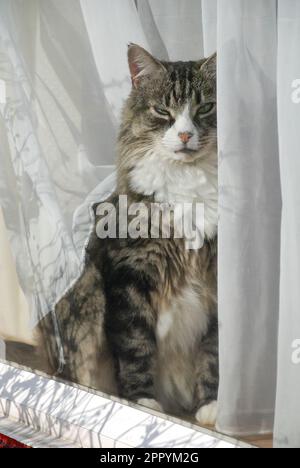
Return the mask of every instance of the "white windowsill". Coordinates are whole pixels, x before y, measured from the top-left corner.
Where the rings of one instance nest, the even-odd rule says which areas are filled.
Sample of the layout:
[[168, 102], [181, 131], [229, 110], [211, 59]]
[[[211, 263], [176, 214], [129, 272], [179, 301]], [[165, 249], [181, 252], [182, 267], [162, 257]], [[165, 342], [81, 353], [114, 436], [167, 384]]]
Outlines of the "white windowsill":
[[130, 447], [165, 448], [249, 448], [250, 446], [231, 438], [197, 426], [183, 422], [175, 418], [129, 404], [118, 399], [72, 384], [66, 384], [60, 380], [48, 378], [40, 373], [34, 373], [25, 369], [9, 365], [1, 360], [0, 365], [0, 432], [35, 447], [51, 447], [120, 448]]

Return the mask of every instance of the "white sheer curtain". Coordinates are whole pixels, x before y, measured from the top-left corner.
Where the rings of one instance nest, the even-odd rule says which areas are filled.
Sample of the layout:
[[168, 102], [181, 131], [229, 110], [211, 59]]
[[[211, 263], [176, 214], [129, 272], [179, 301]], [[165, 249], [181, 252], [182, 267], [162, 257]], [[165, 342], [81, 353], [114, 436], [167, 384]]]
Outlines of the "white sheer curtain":
[[230, 2], [220, 1], [218, 5], [218, 121], [219, 145], [219, 272], [220, 362], [222, 372], [220, 386], [219, 428], [233, 433], [251, 433], [272, 432], [276, 389], [277, 340], [279, 283], [281, 205], [276, 101], [277, 29], [277, 2], [273, 0], [256, 1], [232, 0]]
[[83, 247], [89, 231], [91, 219], [88, 209], [79, 209], [91, 192], [112, 170], [116, 126], [100, 80], [87, 34], [79, 2], [59, 1], [0, 1], [1, 78], [6, 82], [6, 102], [1, 105], [1, 162], [0, 183], [1, 203], [17, 263], [17, 268], [22, 286], [28, 297], [34, 320], [40, 315], [49, 311], [57, 299], [78, 275], [81, 267]]
[[220, 384], [218, 428], [229, 433], [274, 432], [274, 446], [280, 448], [300, 448], [300, 405], [299, 401], [300, 383], [300, 301], [299, 290], [300, 268], [300, 243], [299, 189], [300, 167], [299, 157], [300, 95], [300, 5], [298, 0], [255, 0], [250, 2], [243, 0], [217, 1], [218, 25], [218, 105], [220, 213], [219, 232], [219, 300], [220, 328]]
[[219, 248], [220, 380], [218, 428], [230, 433], [272, 432], [275, 423], [275, 446], [300, 446], [300, 405], [298, 399], [300, 387], [300, 367], [292, 359], [294, 348], [300, 338], [299, 298], [299, 224], [297, 183], [299, 178], [298, 139], [300, 108], [292, 100], [292, 85], [300, 76], [300, 57], [298, 50], [300, 31], [300, 8], [298, 0], [29, 0], [0, 0], [0, 79], [5, 81], [7, 101], [1, 104], [0, 137], [0, 197], [22, 287], [27, 295], [34, 320], [51, 310], [54, 303], [78, 276], [82, 268], [84, 247], [93, 221], [89, 208], [91, 203], [104, 197], [114, 186], [113, 166], [115, 142], [121, 105], [130, 88], [126, 59], [127, 42], [138, 42], [163, 59], [195, 59], [218, 50], [218, 110], [220, 203]]
[[300, 36], [300, 2], [296, 0], [280, 0], [278, 7], [278, 105], [279, 139], [282, 197], [283, 204], [282, 215], [281, 246], [281, 275], [278, 368], [275, 422], [275, 443], [277, 447], [300, 447], [300, 403], [299, 399], [300, 389], [300, 292], [299, 284], [300, 274], [300, 194], [299, 185], [300, 175], [299, 140], [300, 118], [300, 56], [299, 52]]
[[[1, 134], [0, 185], [1, 202], [16, 260], [22, 286], [28, 297], [34, 321], [52, 309], [57, 300], [80, 274], [84, 258], [84, 247], [92, 225], [91, 203], [106, 196], [114, 187], [113, 169], [116, 136], [121, 106], [130, 89], [126, 52], [129, 41], [139, 43], [163, 59], [198, 58], [203, 57], [202, 9], [199, 0], [189, 0], [190, 9], [186, 9], [183, 0], [164, 1], [132, 0], [42, 0], [36, 1], [0, 0], [0, 54], [1, 78], [6, 84], [6, 103], [0, 103], [2, 117], [0, 129]], [[178, 37], [178, 28], [181, 23], [184, 34]]]

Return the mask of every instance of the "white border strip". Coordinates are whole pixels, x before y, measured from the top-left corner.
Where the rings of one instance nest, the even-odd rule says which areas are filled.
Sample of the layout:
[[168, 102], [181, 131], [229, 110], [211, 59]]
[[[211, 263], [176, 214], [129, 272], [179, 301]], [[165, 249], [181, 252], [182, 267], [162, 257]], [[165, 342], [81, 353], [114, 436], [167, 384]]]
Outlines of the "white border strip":
[[123, 448], [127, 447], [168, 448], [226, 448], [251, 447], [249, 445], [196, 426], [181, 424], [179, 420], [162, 416], [158, 413], [145, 411], [122, 403], [116, 399], [104, 397], [96, 392], [87, 391], [79, 387], [48, 378], [38, 374], [0, 362], [0, 432], [1, 430], [1, 418], [30, 428], [36, 433], [44, 434], [57, 440], [66, 440], [66, 445], [71, 444], [86, 448]]

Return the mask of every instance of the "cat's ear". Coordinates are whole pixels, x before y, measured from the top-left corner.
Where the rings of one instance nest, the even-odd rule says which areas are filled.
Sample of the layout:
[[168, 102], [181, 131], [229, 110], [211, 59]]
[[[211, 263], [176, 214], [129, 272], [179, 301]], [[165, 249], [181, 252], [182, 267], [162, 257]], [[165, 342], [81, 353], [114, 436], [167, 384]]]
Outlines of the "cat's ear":
[[138, 87], [140, 78], [144, 76], [156, 74], [155, 73], [160, 70], [165, 70], [163, 64], [144, 49], [136, 44], [130, 43], [128, 46], [128, 60], [132, 83], [134, 87]]
[[213, 79], [214, 80], [216, 79], [217, 65], [217, 55], [215, 52], [214, 54], [200, 62], [200, 69], [203, 74], [209, 79]]

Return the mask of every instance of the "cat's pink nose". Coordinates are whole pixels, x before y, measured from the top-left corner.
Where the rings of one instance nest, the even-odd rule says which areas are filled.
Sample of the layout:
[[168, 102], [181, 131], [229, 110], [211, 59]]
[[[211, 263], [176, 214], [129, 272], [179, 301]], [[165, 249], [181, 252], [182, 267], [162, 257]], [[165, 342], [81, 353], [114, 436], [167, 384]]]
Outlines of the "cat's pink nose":
[[183, 143], [187, 143], [191, 138], [193, 135], [193, 133], [189, 132], [179, 132], [178, 135], [180, 139]]

